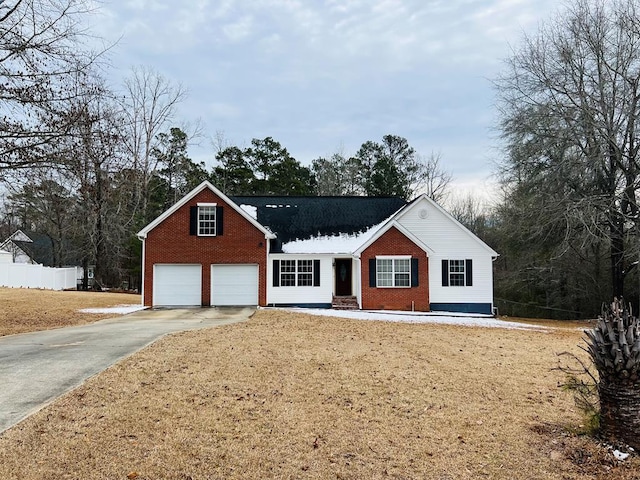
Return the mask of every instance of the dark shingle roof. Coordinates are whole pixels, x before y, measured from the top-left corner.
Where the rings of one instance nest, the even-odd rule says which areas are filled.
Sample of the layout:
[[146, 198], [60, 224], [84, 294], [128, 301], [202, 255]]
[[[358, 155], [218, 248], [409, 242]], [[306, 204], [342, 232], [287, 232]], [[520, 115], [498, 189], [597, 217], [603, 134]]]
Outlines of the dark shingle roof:
[[405, 200], [395, 197], [337, 197], [303, 196], [299, 197], [283, 196], [229, 196], [237, 205], [251, 205], [257, 208], [257, 221], [268, 228], [278, 236], [278, 240], [283, 243], [298, 239], [302, 240], [318, 235], [336, 235], [342, 233], [352, 234], [361, 232], [372, 226], [382, 222], [406, 204]]
[[33, 242], [21, 241], [13, 241], [16, 245], [32, 258], [37, 263], [46, 266], [54, 266], [53, 240], [47, 235], [29, 231], [23, 231], [27, 236], [33, 240]]

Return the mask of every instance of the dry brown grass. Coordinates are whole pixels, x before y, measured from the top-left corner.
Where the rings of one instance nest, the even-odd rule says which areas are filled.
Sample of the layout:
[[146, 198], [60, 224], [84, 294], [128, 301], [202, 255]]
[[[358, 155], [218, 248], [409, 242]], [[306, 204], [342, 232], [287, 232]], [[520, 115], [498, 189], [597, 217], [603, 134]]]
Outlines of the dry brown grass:
[[179, 334], [166, 338], [112, 368], [0, 436], [0, 478], [41, 479], [77, 478], [198, 479], [318, 478], [351, 479], [638, 479], [638, 458], [619, 464], [592, 440], [570, 434], [582, 421], [569, 395], [558, 389], [557, 352], [568, 350], [578, 352], [580, 332], [573, 330], [543, 332], [357, 321], [261, 310], [247, 323]]
[[0, 336], [74, 325], [89, 323], [105, 318], [117, 316], [113, 314], [92, 314], [82, 313], [77, 310], [84, 308], [105, 307], [126, 304], [140, 304], [141, 300], [139, 295], [120, 293], [69, 291], [57, 291], [30, 289], [22, 289], [0, 288]]

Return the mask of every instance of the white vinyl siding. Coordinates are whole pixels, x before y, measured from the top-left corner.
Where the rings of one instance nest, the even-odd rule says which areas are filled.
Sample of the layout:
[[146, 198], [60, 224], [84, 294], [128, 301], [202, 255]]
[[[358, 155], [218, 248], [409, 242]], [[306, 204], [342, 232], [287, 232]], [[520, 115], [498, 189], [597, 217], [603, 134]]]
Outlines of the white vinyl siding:
[[[413, 234], [429, 248], [429, 298], [431, 303], [488, 303], [493, 304], [493, 264], [492, 257], [495, 253], [465, 229], [428, 201], [421, 199], [398, 219], [399, 223]], [[442, 260], [458, 260], [471, 260], [473, 267], [473, 285], [462, 288], [453, 288], [442, 285]], [[427, 211], [421, 215], [422, 210]]]
[[[334, 284], [333, 272], [332, 256], [325, 254], [309, 255], [299, 254], [270, 254], [268, 263], [267, 304], [331, 304]], [[298, 267], [298, 261], [303, 261], [302, 266], [303, 271], [306, 269], [309, 261], [312, 265], [314, 260], [319, 260], [320, 264], [319, 274], [320, 278], [319, 286], [313, 286], [313, 278], [310, 286], [299, 285], [282, 286], [282, 265], [284, 260], [296, 263], [296, 270]], [[274, 260], [280, 261], [280, 286], [273, 286], [273, 266]], [[303, 274], [302, 281], [305, 282], [304, 277], [309, 273], [296, 271]], [[354, 276], [359, 275], [354, 270]]]

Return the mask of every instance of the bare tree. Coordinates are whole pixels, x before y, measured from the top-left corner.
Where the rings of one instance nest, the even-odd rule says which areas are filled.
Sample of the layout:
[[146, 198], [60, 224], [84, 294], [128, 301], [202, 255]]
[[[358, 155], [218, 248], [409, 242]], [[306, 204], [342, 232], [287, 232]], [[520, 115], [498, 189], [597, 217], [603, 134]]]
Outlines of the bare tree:
[[48, 121], [66, 101], [75, 94], [74, 85], [81, 82], [99, 55], [85, 46], [86, 33], [81, 26], [82, 20], [91, 9], [91, 2], [80, 0], [7, 0], [0, 3], [0, 170], [20, 168], [52, 162], [50, 144], [67, 135], [75, 118], [67, 118], [67, 123], [60, 123], [55, 130], [47, 129]]
[[448, 211], [452, 216], [466, 227], [477, 235], [486, 226], [487, 218], [486, 208], [478, 197], [468, 192], [466, 195], [456, 198], [448, 203]]
[[216, 155], [222, 152], [226, 149], [233, 146], [226, 136], [223, 130], [217, 130], [210, 139], [211, 145], [213, 147], [215, 155]]
[[140, 177], [138, 184], [137, 199], [144, 222], [151, 220], [147, 217], [147, 208], [150, 193], [149, 188], [153, 173], [157, 168], [157, 159], [152, 155], [157, 139], [158, 134], [168, 129], [170, 123], [174, 118], [177, 106], [186, 96], [186, 92], [180, 84], [173, 84], [156, 71], [147, 67], [138, 67], [133, 69], [130, 77], [125, 80], [126, 94], [123, 107], [127, 120], [125, 124], [126, 128], [124, 139], [128, 153], [133, 161], [133, 169], [139, 173]]
[[417, 159], [418, 167], [410, 180], [415, 192], [423, 192], [437, 203], [443, 203], [448, 198], [450, 184], [453, 178], [451, 173], [443, 169], [441, 162], [441, 152], [433, 152], [427, 157], [418, 154]]
[[[638, 0], [577, 0], [564, 13], [545, 25], [533, 36], [525, 38], [522, 44], [507, 61], [506, 71], [497, 82], [502, 117], [501, 128], [507, 148], [507, 156], [501, 168], [504, 181], [515, 195], [530, 194], [537, 208], [526, 211], [527, 216], [537, 215], [542, 233], [567, 226], [565, 238], [578, 238], [577, 231], [607, 240], [609, 252], [612, 294], [619, 297], [623, 294], [625, 276], [630, 263], [636, 261], [636, 252], [630, 259], [628, 247], [632, 227], [640, 239], [640, 222], [636, 192], [640, 181], [638, 120], [640, 113], [640, 21]], [[572, 246], [567, 242], [565, 252]]]
[[72, 221], [74, 228], [70, 240], [76, 246], [86, 272], [89, 264], [95, 265], [94, 274], [97, 285], [117, 285], [119, 278], [119, 266], [123, 247], [130, 233], [132, 215], [129, 206], [114, 182], [115, 178], [132, 169], [132, 163], [125, 150], [121, 129], [124, 119], [121, 107], [98, 75], [94, 75], [89, 82], [84, 82], [73, 97], [52, 121], [51, 128], [55, 129], [58, 123], [65, 123], [68, 117], [75, 119], [68, 136], [56, 144], [56, 166], [64, 178], [68, 188], [76, 199]]

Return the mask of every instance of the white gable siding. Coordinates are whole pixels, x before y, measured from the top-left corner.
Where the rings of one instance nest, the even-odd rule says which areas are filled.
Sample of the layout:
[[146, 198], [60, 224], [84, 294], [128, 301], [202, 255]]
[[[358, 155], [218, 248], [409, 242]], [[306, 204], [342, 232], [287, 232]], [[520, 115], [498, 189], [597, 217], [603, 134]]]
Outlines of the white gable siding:
[[32, 239], [23, 232], [20, 230], [18, 230], [12, 234], [9, 238], [10, 240], [17, 241], [32, 242]]
[[27, 253], [26, 253], [11, 240], [7, 240], [3, 245], [2, 248], [4, 251], [8, 251], [11, 255], [12, 259], [12, 263], [25, 264], [36, 264]]
[[[267, 304], [271, 305], [286, 304], [294, 304], [298, 305], [311, 304], [331, 304], [333, 293], [333, 257], [328, 255], [307, 255], [285, 254], [270, 254], [268, 259], [267, 294]], [[273, 260], [320, 260], [320, 286], [289, 287], [273, 286]]]
[[[431, 303], [493, 303], [492, 255], [496, 254], [469, 232], [435, 206], [425, 199], [421, 199], [405, 211], [398, 220], [400, 224], [411, 232], [433, 251], [429, 253], [429, 294]], [[442, 259], [451, 260], [462, 260], [471, 259], [473, 263], [473, 287], [442, 287]]]

